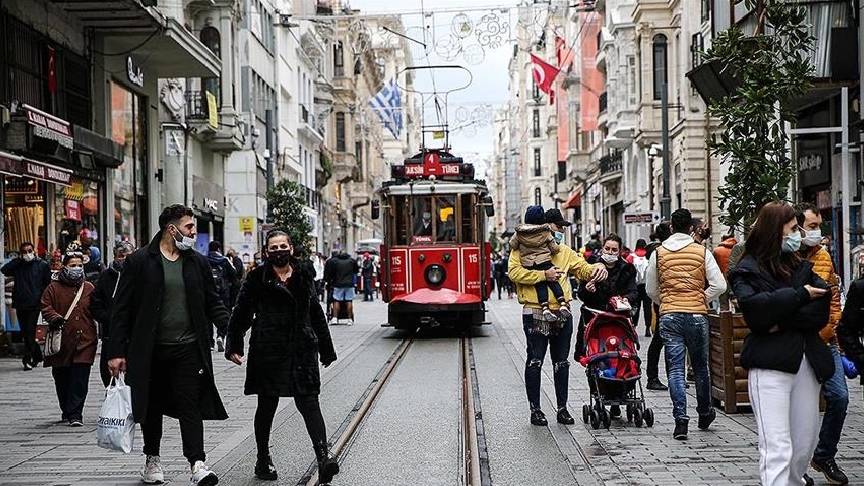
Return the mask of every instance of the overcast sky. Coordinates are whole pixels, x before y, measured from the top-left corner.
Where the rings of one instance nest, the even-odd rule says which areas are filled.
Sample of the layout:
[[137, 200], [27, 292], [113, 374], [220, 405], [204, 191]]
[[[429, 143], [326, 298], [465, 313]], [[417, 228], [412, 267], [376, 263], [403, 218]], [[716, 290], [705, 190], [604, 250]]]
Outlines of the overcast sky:
[[[454, 154], [474, 156], [491, 154], [493, 145], [493, 133], [491, 123], [494, 111], [481, 117], [487, 121], [486, 125], [453, 132], [453, 128], [457, 125], [457, 109], [464, 118], [466, 108], [471, 112], [485, 104], [490, 104], [496, 109], [507, 101], [507, 65], [512, 49], [511, 38], [516, 19], [515, 10], [501, 12], [500, 7], [507, 5], [515, 5], [516, 1], [462, 0], [425, 0], [425, 11], [434, 13], [430, 20], [427, 16], [426, 23], [434, 25], [434, 37], [427, 29], [427, 44], [435, 46], [444, 51], [446, 39], [453, 31], [454, 17], [458, 22], [460, 12], [444, 12], [440, 11], [465, 8], [472, 10], [464, 12], [470, 19], [472, 27], [461, 41], [462, 53], [456, 59], [449, 61], [438, 55], [434, 47], [428, 61], [431, 65], [458, 64], [470, 69], [474, 80], [466, 90], [451, 94], [448, 99], [449, 109], [450, 141]], [[484, 15], [493, 11], [506, 24], [511, 25], [499, 48], [482, 48], [482, 62], [477, 64], [477, 57], [466, 59], [466, 55], [476, 57], [479, 53], [476, 26]], [[350, 0], [350, 6], [364, 13], [385, 13], [420, 12], [421, 0]], [[435, 86], [440, 91], [457, 87], [467, 79], [464, 72], [435, 70]], [[412, 13], [401, 16], [408, 35], [423, 40], [423, 16], [417, 13]], [[420, 71], [414, 84], [426, 91], [431, 91], [432, 83], [427, 71]], [[415, 65], [427, 64], [423, 47], [411, 42]], [[426, 123], [435, 123], [434, 106], [428, 102], [425, 107]], [[495, 10], [474, 10], [486, 6], [499, 7]]]

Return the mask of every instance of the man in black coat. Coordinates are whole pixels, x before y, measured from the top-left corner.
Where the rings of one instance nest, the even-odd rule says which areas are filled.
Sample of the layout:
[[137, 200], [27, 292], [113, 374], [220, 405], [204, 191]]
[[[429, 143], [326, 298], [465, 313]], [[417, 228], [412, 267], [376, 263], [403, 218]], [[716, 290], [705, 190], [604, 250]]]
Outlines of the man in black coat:
[[90, 309], [93, 316], [99, 324], [99, 336], [102, 342], [102, 351], [100, 355], [100, 375], [105, 386], [109, 385], [111, 378], [111, 373], [108, 367], [106, 347], [111, 335], [111, 313], [115, 295], [119, 286], [120, 277], [123, 271], [126, 258], [134, 251], [133, 245], [127, 241], [118, 241], [114, 247], [114, 259], [108, 267], [101, 272], [97, 280], [91, 301]]
[[109, 368], [114, 376], [128, 369], [126, 380], [132, 390], [132, 405], [135, 421], [142, 424], [146, 460], [142, 478], [145, 483], [154, 484], [164, 480], [159, 455], [163, 414], [179, 418], [184, 455], [190, 463], [192, 473], [191, 484], [201, 486], [213, 486], [219, 479], [204, 463], [203, 420], [223, 420], [228, 417], [215, 385], [210, 348], [211, 326], [215, 324], [224, 333], [230, 315], [217, 294], [208, 259], [194, 251], [196, 225], [191, 209], [181, 205], [173, 205], [165, 208], [159, 218], [160, 230], [148, 246], [137, 251], [128, 257], [115, 299], [111, 317], [111, 337], [108, 347]]
[[325, 266], [325, 271], [324, 280], [333, 290], [333, 312], [331, 324], [337, 323], [343, 310], [347, 315], [348, 325], [353, 325], [354, 320], [353, 307], [353, 301], [355, 294], [354, 279], [360, 269], [358, 264], [349, 254], [342, 252], [336, 257], [331, 259]]
[[[208, 254], [207, 258], [210, 265], [213, 279], [216, 286], [216, 290], [226, 308], [230, 311], [233, 307], [234, 302], [239, 291], [239, 280], [237, 276], [235, 268], [229, 259], [222, 255], [222, 246], [220, 242], [216, 241], [211, 241], [208, 246]], [[223, 333], [217, 332], [216, 346], [218, 352], [224, 352], [225, 337]]]
[[22, 358], [23, 370], [31, 370], [41, 359], [41, 352], [35, 340], [36, 334], [36, 329], [41, 307], [41, 298], [44, 291], [50, 282], [50, 269], [47, 263], [36, 256], [33, 244], [29, 242], [25, 242], [20, 245], [20, 255], [6, 264], [0, 269], [5, 276], [14, 278], [14, 285], [12, 293], [12, 306], [16, 311], [24, 346], [24, 354]]

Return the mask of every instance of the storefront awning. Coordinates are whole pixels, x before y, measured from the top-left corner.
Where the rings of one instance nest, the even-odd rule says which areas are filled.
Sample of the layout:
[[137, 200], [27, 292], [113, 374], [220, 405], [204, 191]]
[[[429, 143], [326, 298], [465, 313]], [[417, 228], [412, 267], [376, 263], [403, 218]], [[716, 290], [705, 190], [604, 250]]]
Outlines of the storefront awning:
[[175, 19], [166, 17], [153, 7], [146, 7], [138, 0], [70, 1], [66, 0], [51, 0], [54, 4], [76, 18], [86, 27], [91, 28], [100, 36], [109, 39], [105, 48], [107, 55], [127, 52], [146, 60], [146, 70], [159, 78], [182, 77], [206, 77], [219, 76], [221, 71], [221, 60]]
[[16, 177], [26, 177], [65, 186], [71, 186], [72, 171], [70, 170], [5, 152], [0, 151], [0, 173]]
[[74, 141], [74, 150], [80, 154], [89, 154], [99, 167], [105, 167], [116, 168], [123, 164], [124, 153], [122, 145], [118, 144], [109, 138], [87, 129], [78, 125], [73, 125]]
[[573, 192], [564, 203], [562, 207], [564, 209], [568, 209], [582, 206], [581, 205], [581, 200], [582, 192]]

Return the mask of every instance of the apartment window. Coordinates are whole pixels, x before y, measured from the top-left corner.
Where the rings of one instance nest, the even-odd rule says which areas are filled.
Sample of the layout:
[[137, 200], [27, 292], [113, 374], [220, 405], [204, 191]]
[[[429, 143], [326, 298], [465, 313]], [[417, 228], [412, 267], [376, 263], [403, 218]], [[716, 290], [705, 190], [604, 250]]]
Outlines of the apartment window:
[[542, 204], [542, 200], [541, 189], [538, 187], [534, 189], [534, 205], [540, 205]]
[[338, 41], [334, 46], [333, 50], [334, 76], [344, 76], [344, 47], [342, 41]]
[[711, 0], [701, 0], [701, 20], [703, 23], [709, 21], [710, 17], [711, 9]]
[[542, 169], [541, 171], [542, 166], [541, 161], [541, 149], [535, 148], [533, 153], [534, 157], [534, 168], [533, 173], [536, 178], [542, 175]]
[[697, 33], [692, 35], [691, 40], [691, 44], [690, 48], [691, 54], [691, 68], [694, 68], [701, 64], [701, 60], [702, 52], [704, 48], [704, 39], [701, 33]]
[[336, 114], [336, 152], [346, 152], [346, 143], [345, 136], [346, 132], [345, 117], [345, 113], [340, 112]]
[[534, 109], [533, 112], [532, 128], [533, 133], [533, 137], [537, 138], [541, 136], [540, 129], [540, 113], [539, 109]]
[[536, 83], [536, 81], [532, 81], [532, 98], [535, 99], [539, 99], [540, 97], [540, 92], [539, 87]]
[[363, 145], [361, 141], [356, 141], [355, 144], [355, 156], [357, 161], [357, 165], [362, 168], [363, 160]]
[[627, 57], [627, 86], [628, 106], [632, 107], [637, 104], [637, 78], [636, 61], [635, 56], [631, 55]]
[[664, 34], [659, 34], [654, 37], [653, 42], [652, 56], [653, 60], [653, 100], [660, 100], [665, 86], [667, 82], [667, 38]]
[[[214, 54], [221, 59], [221, 39], [220, 32], [215, 28], [211, 26], [206, 26], [200, 31], [199, 38], [202, 43], [206, 47]], [[201, 78], [201, 85], [202, 95], [201, 93], [202, 104], [207, 102], [205, 92], [209, 92], [215, 96], [217, 100], [217, 106], [221, 106], [221, 84], [218, 77]]]

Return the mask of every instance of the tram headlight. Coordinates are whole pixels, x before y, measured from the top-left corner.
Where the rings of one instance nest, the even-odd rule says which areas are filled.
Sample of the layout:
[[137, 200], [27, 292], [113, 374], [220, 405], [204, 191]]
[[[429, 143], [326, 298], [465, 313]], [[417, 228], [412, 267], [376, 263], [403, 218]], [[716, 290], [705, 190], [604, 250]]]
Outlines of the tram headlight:
[[430, 265], [425, 272], [425, 278], [427, 282], [431, 285], [439, 285], [445, 280], [446, 276], [445, 270], [442, 266], [438, 265]]

